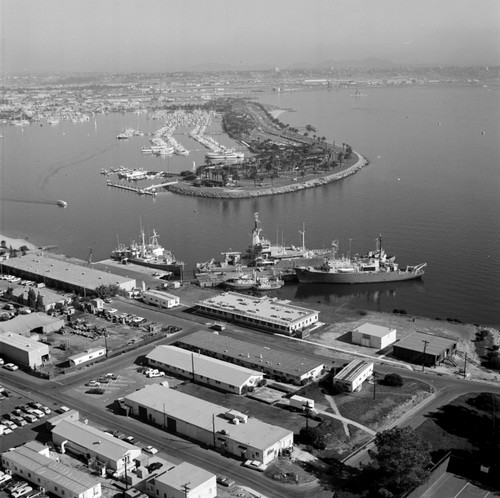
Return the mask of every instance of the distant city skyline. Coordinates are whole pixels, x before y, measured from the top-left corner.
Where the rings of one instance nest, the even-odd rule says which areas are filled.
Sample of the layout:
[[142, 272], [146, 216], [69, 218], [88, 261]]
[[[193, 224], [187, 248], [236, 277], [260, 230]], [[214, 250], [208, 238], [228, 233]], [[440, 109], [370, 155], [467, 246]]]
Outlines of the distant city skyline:
[[376, 58], [399, 64], [452, 65], [500, 65], [500, 2], [495, 0], [266, 0], [75, 0], [1, 0], [1, 75], [64, 72], [164, 72], [189, 69], [199, 65], [224, 64], [235, 68], [289, 66]]

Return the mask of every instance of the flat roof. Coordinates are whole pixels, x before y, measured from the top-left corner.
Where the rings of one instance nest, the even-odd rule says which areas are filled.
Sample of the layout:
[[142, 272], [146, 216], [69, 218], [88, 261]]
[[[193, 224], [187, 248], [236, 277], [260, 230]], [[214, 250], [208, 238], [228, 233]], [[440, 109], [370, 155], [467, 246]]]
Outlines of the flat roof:
[[211, 478], [215, 478], [215, 475], [204, 469], [191, 464], [187, 462], [181, 462], [180, 464], [169, 470], [155, 477], [156, 481], [163, 483], [176, 489], [182, 491], [184, 490], [183, 486], [185, 485], [187, 480], [186, 477], [189, 476], [189, 485], [190, 489], [194, 489], [199, 486], [202, 485]]
[[394, 347], [416, 351], [423, 353], [425, 344], [424, 341], [428, 342], [425, 348], [427, 354], [434, 355], [438, 355], [442, 353], [442, 351], [453, 345], [457, 345], [457, 340], [439, 336], [436, 336], [419, 332], [414, 332], [409, 336], [393, 344]]
[[44, 313], [37, 312], [24, 315], [19, 315], [5, 322], [0, 322], [0, 332], [12, 332], [17, 333], [29, 331], [49, 325], [60, 323], [61, 327], [64, 325], [64, 320], [58, 317], [52, 317]]
[[258, 366], [282, 372], [291, 375], [300, 377], [307, 374], [313, 370], [323, 367], [324, 363], [314, 359], [308, 358], [295, 354], [276, 350], [236, 339], [217, 333], [200, 330], [186, 336], [176, 342], [177, 345], [185, 344], [193, 347], [197, 347], [236, 359], [244, 358], [246, 362], [251, 362]]
[[152, 289], [150, 289], [143, 292], [143, 295], [148, 295], [155, 296], [162, 299], [168, 298], [166, 299], [179, 299], [179, 297], [169, 293], [163, 291]]
[[353, 331], [372, 336], [379, 337], [384, 337], [390, 333], [397, 330], [396, 329], [369, 323], [364, 323], [353, 330]]
[[132, 281], [135, 288], [136, 283], [135, 279], [126, 278], [117, 275], [94, 269], [90, 267], [81, 265], [65, 260], [49, 257], [41, 253], [32, 253], [24, 256], [10, 259], [1, 263], [6, 268], [13, 268], [22, 271], [26, 271], [43, 279], [45, 277], [58, 281], [63, 282], [80, 287], [93, 290], [101, 285], [130, 285]]
[[87, 350], [68, 357], [69, 360], [75, 360], [84, 357], [88, 356], [90, 354], [96, 353], [101, 351], [105, 353], [107, 348], [103, 347], [97, 347], [95, 348], [91, 348]]
[[352, 361], [347, 365], [336, 375], [335, 374], [334, 380], [344, 381], [348, 382], [352, 382], [364, 372], [368, 369], [373, 368], [373, 364], [360, 359]]
[[75, 468], [72, 468], [43, 455], [37, 451], [36, 446], [28, 444], [3, 453], [3, 457], [43, 477], [52, 482], [72, 491], [76, 494], [81, 494], [90, 489], [93, 489], [99, 482], [87, 474]]
[[251, 377], [263, 377], [262, 372], [250, 369], [229, 363], [201, 354], [191, 352], [175, 346], [163, 345], [159, 345], [152, 350], [145, 358], [155, 360], [155, 361], [190, 372], [194, 370], [195, 374], [218, 381], [226, 384], [240, 387], [246, 384]]
[[52, 433], [74, 442], [82, 447], [87, 448], [111, 460], [116, 461], [124, 457], [127, 453], [141, 451], [138, 447], [130, 444], [91, 426], [78, 421], [68, 420], [63, 420], [52, 429]]
[[266, 423], [250, 416], [246, 423], [233, 424], [224, 414], [231, 409], [211, 403], [173, 389], [157, 384], [151, 384], [125, 397], [125, 399], [180, 420], [207, 431], [212, 432], [214, 423], [216, 432], [226, 431], [226, 436], [239, 443], [257, 448], [263, 451], [284, 438], [290, 436], [293, 432], [284, 428]]
[[279, 300], [276, 298], [250, 296], [235, 292], [225, 292], [196, 303], [197, 306], [203, 306], [226, 312], [263, 320], [285, 326], [288, 326], [312, 316], [319, 315], [318, 311], [308, 309], [292, 305], [287, 301]]
[[42, 350], [42, 354], [49, 354], [49, 346], [38, 341], [34, 340], [22, 335], [10, 332], [4, 332], [0, 334], [0, 344], [7, 344], [20, 350], [27, 352], [32, 352]]
[[38, 287], [34, 286], [22, 285], [18, 283], [12, 283], [4, 280], [0, 280], [0, 290], [6, 290], [10, 287], [14, 288], [13, 289], [13, 295], [18, 297], [22, 292], [26, 300], [30, 288], [34, 288], [33, 289], [38, 296], [39, 293], [42, 297], [45, 305], [48, 305], [67, 300], [71, 299], [71, 295], [67, 293], [60, 293], [52, 289], [45, 287]]

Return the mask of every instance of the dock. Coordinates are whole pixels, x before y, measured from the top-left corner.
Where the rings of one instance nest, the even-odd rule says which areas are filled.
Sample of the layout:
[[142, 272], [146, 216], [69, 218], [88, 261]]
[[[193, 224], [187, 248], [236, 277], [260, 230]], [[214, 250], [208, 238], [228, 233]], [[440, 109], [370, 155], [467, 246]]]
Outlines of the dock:
[[174, 181], [167, 182], [159, 184], [152, 185], [148, 187], [144, 187], [142, 190], [146, 191], [146, 192], [158, 189], [166, 186], [173, 185], [178, 183], [178, 180], [174, 180]]
[[107, 182], [107, 186], [134, 192], [140, 195], [154, 196], [158, 195], [155, 189], [153, 189], [154, 186], [142, 188], [138, 187], [134, 187], [126, 185], [119, 183], [115, 183], [108, 180]]

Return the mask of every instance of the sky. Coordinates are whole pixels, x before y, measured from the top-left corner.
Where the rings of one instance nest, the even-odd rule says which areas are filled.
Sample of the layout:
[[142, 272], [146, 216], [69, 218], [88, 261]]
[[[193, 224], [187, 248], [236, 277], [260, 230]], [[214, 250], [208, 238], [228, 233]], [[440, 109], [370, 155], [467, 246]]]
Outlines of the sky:
[[459, 65], [500, 65], [500, 0], [1, 0], [1, 74], [72, 72], [159, 72], [179, 70], [203, 64], [227, 64], [238, 68], [263, 65], [284, 68], [293, 64], [308, 63], [315, 64], [327, 61], [361, 60], [373, 57], [400, 64]]

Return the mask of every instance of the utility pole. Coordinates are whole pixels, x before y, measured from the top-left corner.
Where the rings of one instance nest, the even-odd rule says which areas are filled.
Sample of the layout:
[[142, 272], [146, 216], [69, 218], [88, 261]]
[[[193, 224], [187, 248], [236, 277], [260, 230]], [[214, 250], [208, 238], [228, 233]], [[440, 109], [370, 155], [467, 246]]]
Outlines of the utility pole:
[[181, 489], [184, 493], [185, 498], [189, 497], [188, 496], [188, 493], [190, 490], [189, 486], [190, 482], [184, 483], [186, 484], [181, 485]]
[[467, 361], [467, 353], [466, 351], [464, 361], [464, 365], [463, 378], [466, 379], [467, 373], [466, 375]]
[[424, 343], [423, 355], [422, 366], [422, 372], [424, 372], [425, 362], [425, 360], [426, 348], [429, 343], [429, 341], [425, 340], [421, 341]]
[[373, 400], [377, 399], [376, 398], [376, 374], [374, 371], [372, 375], [373, 379]]

